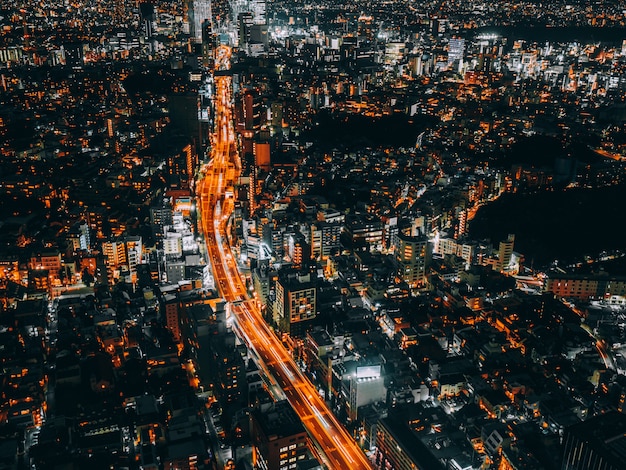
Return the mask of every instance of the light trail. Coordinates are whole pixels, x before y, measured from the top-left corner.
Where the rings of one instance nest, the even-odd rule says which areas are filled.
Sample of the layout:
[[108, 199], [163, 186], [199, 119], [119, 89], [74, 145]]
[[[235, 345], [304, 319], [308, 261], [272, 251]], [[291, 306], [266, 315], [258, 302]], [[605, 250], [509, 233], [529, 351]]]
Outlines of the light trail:
[[[226, 193], [240, 168], [240, 163], [236, 154], [234, 128], [231, 121], [230, 78], [226, 76], [216, 76], [216, 123], [227, 120], [227, 126], [221, 125], [216, 126], [215, 143], [209, 165], [203, 170], [204, 178], [197, 184], [197, 197], [200, 201], [202, 229], [204, 233], [208, 254], [220, 294], [231, 306], [230, 310], [235, 320], [233, 329], [259, 360], [260, 368], [272, 384], [277, 384], [302, 421], [324, 462], [330, 469], [345, 470], [367, 470], [372, 468], [366, 456], [343, 426], [329, 410], [315, 388], [302, 373], [280, 340], [268, 326], [254, 300], [248, 298], [246, 286], [239, 273], [238, 268], [227, 242], [226, 229], [234, 205], [232, 197], [227, 197]], [[228, 61], [228, 53], [221, 51], [222, 60]]]

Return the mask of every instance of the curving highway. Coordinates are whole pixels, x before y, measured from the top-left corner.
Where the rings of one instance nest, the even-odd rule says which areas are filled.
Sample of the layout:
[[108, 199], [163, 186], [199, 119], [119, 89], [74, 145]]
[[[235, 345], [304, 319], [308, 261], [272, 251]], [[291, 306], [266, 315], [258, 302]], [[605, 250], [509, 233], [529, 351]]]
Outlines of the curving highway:
[[[363, 452], [331, 412], [310, 382], [303, 375], [281, 342], [265, 322], [254, 300], [249, 299], [245, 285], [240, 276], [227, 239], [228, 218], [232, 212], [234, 202], [229, 190], [239, 171], [231, 109], [231, 78], [227, 76], [215, 76], [216, 92], [215, 98], [216, 114], [212, 157], [196, 187], [197, 206], [200, 210], [202, 229], [204, 233], [208, 254], [221, 296], [231, 304], [231, 313], [234, 317], [234, 328], [238, 335], [262, 362], [261, 369], [267, 371], [277, 383], [303, 423], [315, 445], [315, 451], [328, 468], [340, 470], [370, 469], [371, 465]], [[229, 50], [222, 48], [218, 53], [217, 67], [225, 68], [229, 58]]]

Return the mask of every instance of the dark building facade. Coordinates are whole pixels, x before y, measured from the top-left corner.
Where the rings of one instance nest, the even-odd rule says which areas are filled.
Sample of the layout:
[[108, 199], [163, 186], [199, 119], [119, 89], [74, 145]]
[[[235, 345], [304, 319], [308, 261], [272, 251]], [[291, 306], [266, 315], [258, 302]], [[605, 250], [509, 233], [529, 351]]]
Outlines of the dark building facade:
[[626, 460], [626, 415], [616, 412], [609, 413], [591, 418], [581, 423], [566, 428], [564, 434], [563, 456], [561, 470], [616, 470], [624, 468]]

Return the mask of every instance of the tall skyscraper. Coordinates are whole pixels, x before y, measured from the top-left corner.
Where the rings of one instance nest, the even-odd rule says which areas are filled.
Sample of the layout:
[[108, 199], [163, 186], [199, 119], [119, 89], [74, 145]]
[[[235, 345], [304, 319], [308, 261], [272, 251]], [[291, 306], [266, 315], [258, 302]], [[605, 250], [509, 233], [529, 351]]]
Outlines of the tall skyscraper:
[[239, 47], [246, 47], [250, 40], [251, 31], [250, 30], [253, 23], [253, 17], [252, 13], [248, 12], [242, 12], [238, 15], [239, 39]]
[[464, 54], [465, 46], [465, 39], [453, 37], [449, 40], [448, 59], [448, 65], [450, 66], [457, 62], [462, 62]]
[[215, 40], [212, 28], [212, 24], [210, 20], [205, 20], [202, 25], [202, 56], [203, 66], [208, 67], [212, 67], [214, 62], [215, 44]]
[[193, 41], [197, 43], [202, 43], [203, 35], [203, 24], [207, 21], [212, 22], [212, 7], [211, 0], [193, 0], [190, 2], [189, 15], [190, 32]]
[[151, 3], [144, 2], [139, 4], [140, 9], [141, 17], [143, 21], [144, 33], [146, 38], [151, 39], [154, 35], [155, 31], [155, 27], [156, 15], [154, 7]]
[[254, 24], [259, 25], [263, 25], [267, 24], [266, 11], [266, 0], [250, 0], [249, 4], [251, 13], [253, 14], [253, 20]]

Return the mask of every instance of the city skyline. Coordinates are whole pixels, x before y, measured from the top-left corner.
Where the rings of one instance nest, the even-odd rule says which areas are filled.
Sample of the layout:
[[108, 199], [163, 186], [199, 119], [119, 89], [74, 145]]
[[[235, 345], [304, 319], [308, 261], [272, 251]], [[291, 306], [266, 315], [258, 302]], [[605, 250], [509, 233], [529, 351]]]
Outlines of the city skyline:
[[626, 15], [617, 2], [539, 4], [535, 2], [278, 2], [262, 0], [116, 1], [31, 4], [13, 0], [0, 7], [0, 356], [0, 464], [3, 468], [252, 469], [564, 469], [620, 468], [626, 421], [623, 417], [626, 392], [626, 245], [620, 231], [626, 155]]

